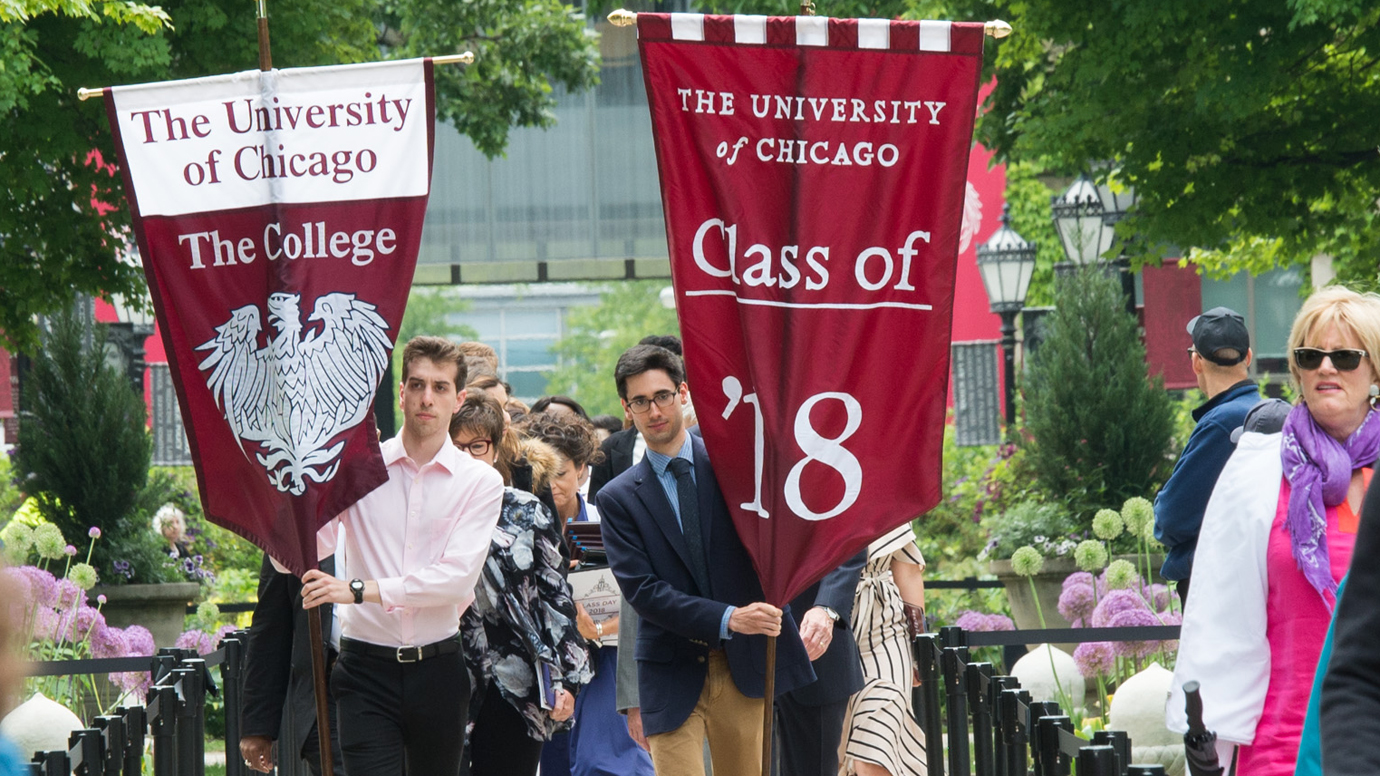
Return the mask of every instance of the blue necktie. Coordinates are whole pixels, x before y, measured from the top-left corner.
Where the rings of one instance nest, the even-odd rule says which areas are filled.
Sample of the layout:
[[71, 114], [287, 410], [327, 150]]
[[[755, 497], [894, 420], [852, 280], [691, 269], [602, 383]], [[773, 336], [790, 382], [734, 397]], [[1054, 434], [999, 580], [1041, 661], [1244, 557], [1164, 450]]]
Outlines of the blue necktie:
[[692, 476], [692, 463], [684, 458], [673, 458], [668, 465], [676, 479], [677, 493], [682, 530], [690, 559], [691, 573], [702, 597], [710, 597], [708, 567], [701, 529], [695, 480]]

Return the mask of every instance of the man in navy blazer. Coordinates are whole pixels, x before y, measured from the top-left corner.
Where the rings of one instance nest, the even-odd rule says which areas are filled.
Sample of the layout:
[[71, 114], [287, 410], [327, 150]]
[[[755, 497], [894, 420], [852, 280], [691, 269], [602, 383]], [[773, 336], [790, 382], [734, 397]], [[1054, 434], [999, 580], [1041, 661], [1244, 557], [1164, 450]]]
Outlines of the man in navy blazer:
[[597, 497], [609, 563], [624, 595], [642, 619], [635, 648], [643, 727], [658, 776], [703, 776], [702, 745], [707, 737], [716, 774], [760, 773], [766, 635], [778, 636], [776, 691], [783, 694], [816, 680], [793, 619], [765, 601], [759, 580], [729, 514], [701, 440], [685, 432], [682, 408], [688, 396], [681, 359], [667, 349], [641, 344], [622, 354], [614, 372], [619, 394], [648, 446], [644, 460], [606, 484]]

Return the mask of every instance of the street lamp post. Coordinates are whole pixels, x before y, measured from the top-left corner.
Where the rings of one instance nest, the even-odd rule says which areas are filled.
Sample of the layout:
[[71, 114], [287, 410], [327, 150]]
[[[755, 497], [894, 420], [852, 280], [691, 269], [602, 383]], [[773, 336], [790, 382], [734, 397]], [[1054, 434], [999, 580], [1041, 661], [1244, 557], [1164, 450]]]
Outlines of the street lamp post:
[[989, 301], [991, 311], [1001, 317], [1002, 346], [1004, 358], [1004, 382], [1005, 416], [1008, 440], [1014, 436], [1015, 418], [1014, 386], [1015, 374], [1016, 316], [1023, 307], [1035, 265], [1037, 245], [1025, 240], [1010, 227], [1009, 203], [1004, 208], [1001, 220], [1002, 226], [982, 245], [977, 248], [977, 263]]
[[[1137, 198], [1134, 188], [1128, 186], [1119, 191], [1107, 184], [1097, 185], [1087, 173], [1081, 175], [1062, 193], [1051, 198], [1052, 217], [1064, 251], [1069, 263], [1057, 268], [1066, 271], [1074, 265], [1081, 267], [1105, 262], [1104, 256], [1111, 248], [1115, 238], [1115, 225], [1126, 216], [1135, 205]], [[1129, 260], [1120, 255], [1113, 263], [1118, 268], [1128, 313], [1135, 314], [1134, 276], [1130, 273]]]

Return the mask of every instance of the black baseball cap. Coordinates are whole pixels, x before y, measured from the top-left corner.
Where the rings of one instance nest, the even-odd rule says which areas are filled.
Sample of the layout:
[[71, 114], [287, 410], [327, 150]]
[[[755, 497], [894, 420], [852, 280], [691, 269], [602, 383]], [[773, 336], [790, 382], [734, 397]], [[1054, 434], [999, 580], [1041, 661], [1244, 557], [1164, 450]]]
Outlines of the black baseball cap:
[[[1192, 339], [1194, 350], [1202, 357], [1214, 363], [1224, 366], [1233, 366], [1244, 360], [1250, 347], [1250, 342], [1244, 319], [1241, 315], [1226, 307], [1217, 307], [1191, 319], [1186, 328]], [[1239, 355], [1235, 358], [1220, 358], [1216, 354], [1221, 349], [1235, 349]]]

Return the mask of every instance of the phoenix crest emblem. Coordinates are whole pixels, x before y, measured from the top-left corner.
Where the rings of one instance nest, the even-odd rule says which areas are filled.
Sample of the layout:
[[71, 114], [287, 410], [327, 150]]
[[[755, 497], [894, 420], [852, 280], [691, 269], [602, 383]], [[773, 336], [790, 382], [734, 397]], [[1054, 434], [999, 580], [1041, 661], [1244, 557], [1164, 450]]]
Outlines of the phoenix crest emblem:
[[330, 442], [366, 419], [389, 354], [388, 325], [372, 305], [349, 293], [335, 292], [319, 296], [307, 321], [320, 326], [304, 332], [297, 293], [270, 293], [266, 305], [269, 324], [276, 330], [260, 348], [260, 308], [252, 304], [233, 309], [228, 320], [216, 328], [216, 336], [195, 349], [210, 352], [198, 366], [206, 375], [207, 385], [243, 451], [248, 442], [276, 490], [301, 496], [309, 482], [328, 482], [336, 473], [345, 441]]

